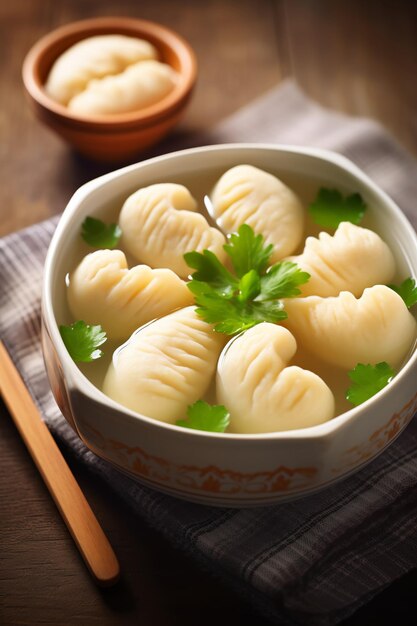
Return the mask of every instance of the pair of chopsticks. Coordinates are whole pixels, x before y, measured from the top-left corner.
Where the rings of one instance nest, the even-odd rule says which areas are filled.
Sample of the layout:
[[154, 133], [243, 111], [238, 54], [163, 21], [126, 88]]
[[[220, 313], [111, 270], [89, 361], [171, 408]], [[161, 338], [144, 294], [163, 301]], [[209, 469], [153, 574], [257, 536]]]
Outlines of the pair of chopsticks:
[[116, 582], [120, 572], [118, 562], [112, 548], [59, 449], [40, 415], [29, 393], [2, 342], [0, 340], [0, 392], [19, 431], [81, 554], [96, 583], [102, 586], [109, 586]]

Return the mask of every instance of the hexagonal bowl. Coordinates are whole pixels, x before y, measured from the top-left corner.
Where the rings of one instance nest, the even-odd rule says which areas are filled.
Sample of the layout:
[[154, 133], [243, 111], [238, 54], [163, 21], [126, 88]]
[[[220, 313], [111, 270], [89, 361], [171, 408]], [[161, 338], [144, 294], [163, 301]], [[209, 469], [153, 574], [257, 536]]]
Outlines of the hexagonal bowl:
[[415, 352], [390, 384], [371, 399], [322, 425], [294, 431], [253, 435], [219, 434], [185, 429], [134, 413], [106, 396], [88, 380], [69, 356], [59, 333], [58, 324], [62, 318], [62, 304], [65, 293], [64, 280], [75, 239], [85, 215], [100, 215], [103, 207], [127, 197], [135, 188], [162, 181], [167, 177], [181, 181], [184, 174], [227, 169], [241, 162], [299, 177], [307, 176], [316, 179], [320, 184], [360, 192], [378, 221], [379, 230], [396, 254], [403, 272], [417, 274], [417, 237], [412, 227], [393, 201], [351, 162], [338, 154], [315, 149], [265, 145], [231, 144], [190, 149], [162, 156], [118, 170], [88, 183], [77, 191], [66, 208], [52, 240], [46, 260], [43, 290], [43, 324], [42, 339], [46, 366], [53, 393], [63, 414], [87, 446], [98, 455], [145, 485], [187, 500], [214, 505], [240, 507], [270, 504], [302, 496], [323, 488], [359, 469], [383, 451], [402, 432], [417, 410], [417, 352]]

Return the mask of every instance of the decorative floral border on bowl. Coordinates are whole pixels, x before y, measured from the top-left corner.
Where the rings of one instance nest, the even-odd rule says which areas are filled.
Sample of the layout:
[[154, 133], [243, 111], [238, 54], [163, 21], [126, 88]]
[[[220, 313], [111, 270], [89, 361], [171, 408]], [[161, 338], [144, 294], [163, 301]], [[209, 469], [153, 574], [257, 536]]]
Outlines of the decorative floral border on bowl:
[[347, 471], [357, 465], [364, 463], [376, 455], [390, 443], [405, 427], [411, 420], [417, 410], [417, 392], [412, 399], [403, 406], [401, 410], [393, 414], [386, 424], [372, 433], [364, 443], [352, 447], [344, 453], [342, 465], [332, 471], [335, 474], [339, 474]]
[[[83, 432], [86, 441], [94, 441], [94, 447], [115, 463], [133, 474], [155, 483], [164, 484], [181, 490], [232, 495], [255, 495], [296, 492], [313, 487], [319, 469], [315, 467], [289, 467], [281, 465], [271, 471], [248, 473], [222, 469], [214, 465], [203, 467], [175, 464], [163, 458], [149, 454], [139, 447], [133, 447], [112, 438], [105, 437], [98, 429], [84, 425]], [[417, 393], [399, 412], [391, 417], [386, 424], [378, 429], [363, 443], [352, 447], [345, 452], [343, 463], [332, 471], [334, 475], [340, 476], [358, 465], [364, 464], [389, 444], [410, 421], [417, 409]]]
[[[166, 484], [181, 490], [191, 490], [203, 492], [225, 494], [256, 494], [287, 493], [311, 487], [318, 470], [314, 467], [302, 467], [292, 468], [281, 465], [271, 471], [247, 473], [221, 469], [214, 465], [203, 467], [188, 465], [178, 465], [159, 457], [150, 455], [139, 447], [132, 447], [117, 440], [104, 437], [100, 431], [90, 426], [87, 428], [91, 433], [91, 438], [96, 447], [117, 464], [135, 474], [156, 483]], [[87, 441], [90, 439], [89, 433], [84, 429]]]

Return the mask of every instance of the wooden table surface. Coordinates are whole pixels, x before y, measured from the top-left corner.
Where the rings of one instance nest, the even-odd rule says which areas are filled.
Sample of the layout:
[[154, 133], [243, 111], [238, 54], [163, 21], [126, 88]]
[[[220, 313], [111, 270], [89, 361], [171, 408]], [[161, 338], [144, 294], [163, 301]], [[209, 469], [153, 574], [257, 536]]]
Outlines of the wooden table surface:
[[[383, 122], [410, 151], [417, 155], [417, 82], [414, 77], [417, 58], [417, 3], [393, 0], [206, 0], [201, 3], [191, 0], [141, 2], [124, 0], [5, 0], [0, 4], [1, 95], [0, 188], [2, 192], [0, 234], [5, 234], [62, 211], [74, 190], [81, 184], [107, 170], [73, 154], [63, 143], [32, 119], [21, 92], [20, 70], [24, 54], [37, 39], [60, 24], [97, 15], [126, 15], [159, 21], [180, 32], [194, 46], [199, 62], [199, 81], [195, 96], [180, 131], [200, 130], [238, 109], [286, 77], [293, 76], [308, 94], [327, 106], [354, 114], [372, 116]], [[68, 459], [77, 478], [117, 552], [123, 572], [122, 582], [112, 590], [100, 591], [93, 584], [52, 501], [34, 467], [4, 407], [0, 408], [0, 623], [9, 626], [17, 624], [78, 625], [139, 624], [145, 626], [210, 625], [214, 622], [266, 626], [267, 622], [230, 591], [172, 547], [134, 515], [106, 486]], [[349, 620], [344, 625], [392, 624], [394, 619], [403, 624], [415, 624], [409, 612], [415, 608], [416, 573], [412, 572], [391, 586]]]

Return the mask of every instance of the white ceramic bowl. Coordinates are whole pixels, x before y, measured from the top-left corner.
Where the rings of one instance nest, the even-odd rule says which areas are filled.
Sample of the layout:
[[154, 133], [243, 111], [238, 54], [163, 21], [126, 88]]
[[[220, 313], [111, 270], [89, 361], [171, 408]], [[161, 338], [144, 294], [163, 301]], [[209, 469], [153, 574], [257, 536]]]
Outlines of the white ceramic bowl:
[[332, 483], [358, 469], [383, 451], [407, 425], [417, 408], [416, 380], [417, 370], [417, 350], [389, 386], [365, 403], [324, 424], [307, 429], [255, 435], [216, 434], [185, 429], [136, 414], [108, 398], [85, 377], [69, 356], [60, 336], [57, 323], [62, 319], [62, 302], [65, 296], [64, 277], [70, 268], [74, 240], [86, 215], [99, 215], [103, 208], [121, 201], [135, 189], [168, 178], [181, 180], [185, 174], [215, 170], [223, 171], [237, 164], [246, 163], [292, 176], [315, 178], [318, 185], [338, 187], [343, 190], [360, 192], [378, 219], [378, 229], [399, 258], [403, 273], [417, 275], [417, 237], [412, 227], [392, 200], [352, 163], [340, 155], [322, 150], [264, 145], [230, 144], [191, 149], [159, 157], [124, 168], [92, 181], [80, 188], [70, 200], [52, 240], [45, 265], [43, 296], [43, 346], [47, 370], [54, 395], [64, 415], [88, 447], [98, 455], [147, 486], [188, 500], [220, 506], [248, 506], [269, 504], [311, 493]]

